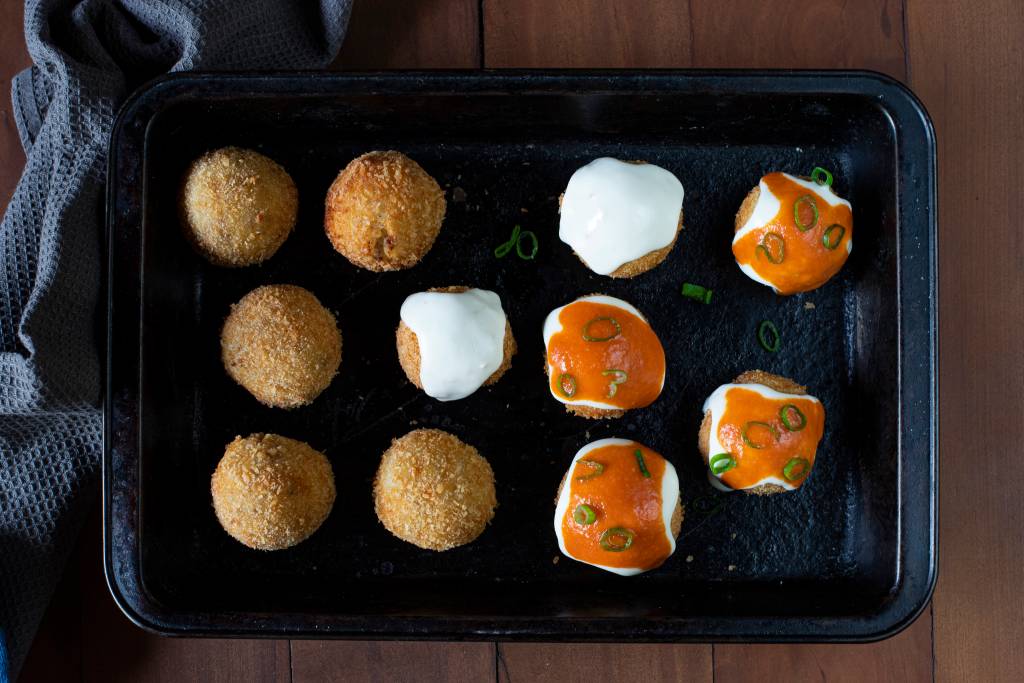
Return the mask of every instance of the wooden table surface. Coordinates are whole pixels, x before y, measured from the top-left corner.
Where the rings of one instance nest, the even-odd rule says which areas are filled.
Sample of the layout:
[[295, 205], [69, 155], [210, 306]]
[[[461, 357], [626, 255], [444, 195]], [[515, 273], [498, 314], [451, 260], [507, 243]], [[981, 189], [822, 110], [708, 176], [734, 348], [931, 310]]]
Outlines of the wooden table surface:
[[[642, 681], [864, 680], [869, 681], [1024, 681], [1024, 495], [1024, 451], [1021, 446], [1024, 417], [1024, 229], [1014, 216], [1024, 202], [1021, 180], [1013, 174], [1024, 156], [1024, 2], [1015, 0], [422, 0], [358, 0], [338, 69], [560, 67], [762, 67], [867, 68], [884, 72], [908, 84], [924, 100], [937, 128], [940, 169], [941, 547], [939, 581], [932, 604], [911, 627], [889, 640], [869, 645], [591, 645], [162, 639], [131, 626], [114, 605], [102, 579], [98, 510], [90, 518], [23, 671], [22, 681], [295, 681], [359, 680]], [[0, 73], [6, 94], [11, 76], [29, 63], [21, 32], [21, 2], [0, 2]], [[0, 107], [0, 205], [5, 205], [24, 163], [6, 96]]]

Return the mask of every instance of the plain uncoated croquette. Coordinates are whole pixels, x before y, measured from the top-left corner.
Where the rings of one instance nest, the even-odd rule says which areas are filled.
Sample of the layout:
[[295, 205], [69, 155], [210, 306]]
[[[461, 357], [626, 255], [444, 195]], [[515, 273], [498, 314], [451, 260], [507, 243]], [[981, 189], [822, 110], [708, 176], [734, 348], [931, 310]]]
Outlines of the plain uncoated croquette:
[[376, 514], [385, 528], [397, 537], [421, 548], [442, 551], [469, 543], [481, 534], [492, 519], [497, 505], [493, 472], [489, 463], [473, 448], [449, 433], [434, 429], [419, 429], [393, 441], [389, 449], [382, 456], [373, 487]]
[[187, 173], [180, 192], [179, 209], [184, 232], [197, 251], [215, 265], [237, 267], [259, 263], [273, 256], [287, 238], [295, 225], [298, 205], [298, 193], [293, 180], [283, 168], [271, 159], [254, 151], [235, 147], [226, 147], [206, 153], [192, 163]]
[[233, 306], [223, 326], [221, 337], [221, 356], [227, 373], [261, 402], [272, 407], [293, 408], [311, 403], [330, 383], [337, 372], [341, 359], [342, 338], [333, 315], [308, 290], [292, 285], [266, 285], [253, 290]]
[[326, 457], [303, 442], [272, 434], [257, 433], [244, 438], [236, 437], [227, 447], [211, 479], [211, 491], [215, 513], [219, 522], [228, 534], [248, 547], [261, 550], [278, 550], [293, 546], [309, 537], [319, 528], [332, 509], [336, 493], [332, 468]]

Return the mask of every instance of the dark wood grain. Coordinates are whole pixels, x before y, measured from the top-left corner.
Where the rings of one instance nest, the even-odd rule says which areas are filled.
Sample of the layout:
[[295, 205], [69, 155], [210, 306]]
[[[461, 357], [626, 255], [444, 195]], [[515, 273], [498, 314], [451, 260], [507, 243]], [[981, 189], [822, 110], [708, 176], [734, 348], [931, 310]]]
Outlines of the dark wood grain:
[[290, 655], [287, 640], [257, 640], [172, 639], [155, 636], [136, 627], [117, 609], [103, 578], [100, 510], [98, 504], [90, 515], [76, 550], [42, 626], [22, 672], [21, 683], [50, 683], [54, 681], [80, 680], [84, 683], [139, 683], [179, 681], [245, 681], [255, 683], [288, 683], [290, 679]]
[[59, 583], [41, 623], [21, 671], [19, 680], [24, 683], [80, 680], [82, 668], [81, 627], [83, 613], [78, 568], [80, 564], [84, 543], [95, 541], [83, 535], [79, 540], [67, 570]]
[[691, 62], [691, 33], [688, 3], [676, 0], [484, 0], [484, 65], [488, 67], [564, 67], [569, 68], [689, 66]]
[[908, 34], [912, 85], [928, 107], [936, 128], [940, 163], [940, 415], [941, 425], [940, 561], [939, 582], [934, 601], [936, 681], [1024, 681], [1024, 593], [1019, 589], [1024, 582], [1024, 460], [1021, 456], [1021, 429], [1024, 422], [1024, 235], [1019, 216], [1024, 194], [1018, 175], [1024, 152], [1024, 3], [1015, 0], [975, 3], [953, 0], [908, 0]]
[[0, 2], [0, 206], [5, 208], [16, 185], [25, 162], [25, 157], [18, 135], [12, 111], [12, 104], [9, 94], [11, 90], [11, 80], [17, 73], [31, 64], [24, 40], [22, 2], [10, 0], [6, 2]]
[[498, 683], [550, 683], [637, 682], [652, 683], [664, 681], [712, 682], [711, 648], [703, 645], [659, 645], [641, 644], [625, 645], [603, 644], [499, 644], [498, 671]]
[[856, 683], [867, 681], [874, 683], [925, 683], [932, 680], [932, 652], [931, 619], [926, 615], [915, 622], [906, 630], [891, 639], [868, 645], [803, 645], [793, 646], [771, 645], [715, 646], [714, 659], [714, 679], [716, 683], [744, 683], [750, 681], [799, 681], [826, 680], [832, 683]]
[[351, 682], [376, 681], [395, 683], [426, 681], [491, 681], [495, 674], [495, 645], [491, 643], [372, 642], [316, 641], [292, 641], [293, 683], [325, 683], [342, 680]]
[[905, 74], [905, 54], [903, 36], [903, 5], [901, 0], [789, 0], [782, 2], [767, 2], [763, 0], [691, 0], [693, 65], [703, 67], [817, 68], [842, 68], [873, 69], [903, 79]]
[[[1024, 466], [1013, 444], [1024, 418], [1024, 304], [1024, 248], [1015, 215], [1023, 197], [1015, 169], [1024, 151], [1022, 119], [1024, 4], [1016, 0], [907, 0], [906, 20], [898, 0], [689, 0], [483, 0], [483, 17], [477, 0], [359, 0], [337, 68], [495, 67], [697, 66], [874, 68], [908, 81], [924, 100], [936, 123], [940, 150], [941, 272], [942, 565], [934, 605], [936, 680], [1024, 680], [1024, 598], [1017, 588], [1023, 582]], [[21, 680], [290, 680], [289, 657], [296, 681], [323, 680], [361, 672], [363, 680], [438, 680], [445, 676], [467, 680], [562, 680], [582, 671], [581, 680], [711, 680], [710, 646], [612, 646], [503, 644], [496, 653], [489, 644], [427, 644], [334, 643], [265, 641], [167, 640], [145, 634], [125, 620], [113, 605], [100, 574], [98, 516], [93, 516], [30, 654]], [[927, 680], [932, 669], [932, 614], [928, 612], [896, 639], [866, 646], [715, 646], [713, 653], [716, 680]], [[24, 164], [7, 97], [10, 77], [29, 63], [22, 36], [21, 1], [0, 2], [0, 207], [5, 205]]]
[[338, 58], [332, 67], [336, 69], [387, 69], [472, 68], [480, 66], [479, 23], [479, 0], [363, 0], [355, 2], [348, 35]]

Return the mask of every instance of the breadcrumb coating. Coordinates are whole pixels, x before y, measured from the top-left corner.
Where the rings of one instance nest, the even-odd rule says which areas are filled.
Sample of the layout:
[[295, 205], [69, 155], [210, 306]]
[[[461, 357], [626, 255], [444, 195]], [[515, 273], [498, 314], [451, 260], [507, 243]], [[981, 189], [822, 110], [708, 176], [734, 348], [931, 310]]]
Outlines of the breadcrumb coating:
[[298, 192], [290, 175], [272, 159], [251, 150], [234, 147], [227, 147], [206, 153], [192, 163], [181, 188], [179, 206], [182, 225], [186, 235], [197, 251], [215, 265], [230, 267], [241, 267], [262, 262], [274, 255], [287, 238], [295, 225], [298, 206]]
[[416, 162], [397, 151], [374, 151], [353, 160], [342, 170], [329, 189], [326, 199], [324, 227], [333, 247], [355, 265], [373, 271], [392, 271], [413, 267], [428, 253], [439, 233], [447, 209], [444, 193], [436, 181]]
[[[797, 395], [806, 395], [806, 387], [786, 377], [755, 369], [742, 373], [733, 380], [733, 384], [760, 384], [779, 392]], [[710, 455], [711, 411], [705, 411], [698, 435], [698, 447], [707, 466]], [[771, 495], [784, 492], [787, 490], [779, 485], [769, 483], [752, 488], [743, 490], [744, 493], [756, 495]]]
[[311, 403], [331, 382], [341, 362], [342, 338], [334, 317], [309, 291], [295, 285], [266, 285], [253, 290], [233, 306], [224, 324], [221, 335], [221, 353], [224, 366], [228, 374], [262, 403], [272, 407], [293, 408]]
[[294, 546], [312, 535], [321, 525], [332, 509], [336, 494], [333, 471], [326, 457], [303, 442], [273, 434], [256, 433], [244, 438], [236, 437], [227, 447], [211, 479], [213, 506], [218, 520], [228, 534], [250, 548], [261, 550], [277, 550]]
[[442, 551], [469, 543], [481, 534], [492, 519], [497, 505], [493, 472], [488, 462], [473, 448], [447, 432], [434, 429], [419, 429], [393, 441], [391, 446], [383, 455], [374, 482], [375, 509], [380, 522], [395, 536], [421, 548]]
[[[400, 365], [411, 383], [422, 390], [422, 385], [420, 380], [421, 360], [419, 345], [417, 335], [401, 320], [396, 333], [396, 343]], [[517, 346], [512, 333], [510, 324], [506, 318], [506, 323], [503, 344], [503, 357], [502, 364], [487, 379], [483, 385], [488, 386], [496, 383], [510, 367], [512, 357], [517, 351]], [[429, 292], [460, 293], [470, 289], [465, 286], [451, 286], [442, 288], [430, 288]]]

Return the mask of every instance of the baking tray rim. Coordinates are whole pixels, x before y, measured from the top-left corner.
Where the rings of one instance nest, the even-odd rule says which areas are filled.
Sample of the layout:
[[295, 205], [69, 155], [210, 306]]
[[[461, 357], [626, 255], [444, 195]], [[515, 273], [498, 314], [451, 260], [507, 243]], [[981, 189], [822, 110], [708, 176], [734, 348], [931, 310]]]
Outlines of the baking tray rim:
[[[115, 119], [108, 155], [102, 284], [107, 317], [104, 353], [102, 495], [104, 576], [113, 599], [127, 618], [144, 630], [168, 636], [261, 637], [470, 641], [474, 640], [636, 642], [873, 642], [896, 635], [916, 620], [932, 597], [938, 573], [938, 299], [936, 144], [934, 126], [922, 102], [907, 86], [884, 74], [865, 70], [743, 69], [574, 70], [546, 69], [538, 70], [441, 70], [386, 72], [198, 72], [167, 74], [142, 85], [127, 98]], [[115, 194], [120, 146], [133, 135], [141, 150], [148, 124], [160, 107], [145, 112], [145, 105], [165, 105], [198, 81], [218, 81], [228, 86], [252, 85], [246, 94], [307, 93], [312, 78], [323, 95], [328, 86], [334, 93], [497, 92], [610, 92], [643, 89], [728, 94], [785, 92], [874, 96], [894, 127], [917, 126], [916, 152], [924, 154], [924, 215], [916, 219], [918, 247], [927, 263], [928, 277], [916, 283], [903, 272], [905, 201], [899, 201], [897, 242], [899, 441], [899, 564], [897, 584], [878, 610], [863, 615], [768, 617], [581, 617], [371, 616], [303, 613], [187, 612], [168, 610], [144, 590], [141, 579], [136, 515], [127, 536], [134, 540], [129, 551], [115, 549], [117, 527], [113, 522], [115, 495], [112, 471], [115, 406], [113, 370], [114, 290], [110, 285], [116, 262], [111, 236], [118, 220]], [[923, 406], [914, 415], [917, 432], [928, 432], [923, 461], [910, 463], [919, 470], [916, 489], [909, 491], [904, 478], [904, 396], [908, 369]], [[915, 330], [928, 353], [909, 369], [904, 350], [904, 319], [907, 299], [924, 307], [927, 325]], [[908, 511], [923, 545], [918, 550], [909, 584], [904, 550]], [[137, 489], [138, 450], [136, 445], [134, 462], [128, 463]], [[927, 503], [910, 504], [915, 494], [927, 493]], [[119, 560], [126, 564], [126, 571], [114, 565]]]

